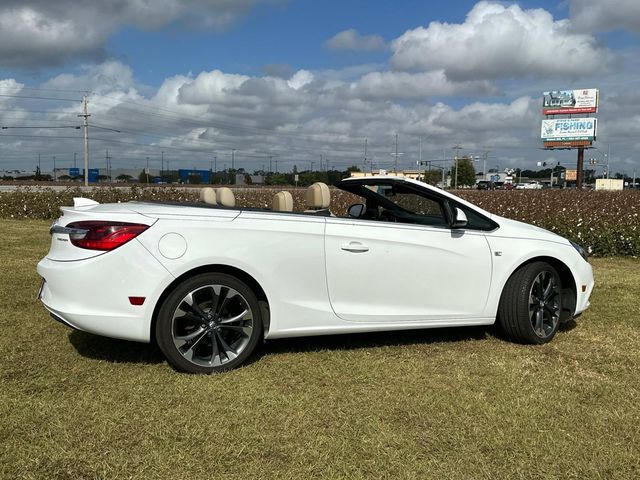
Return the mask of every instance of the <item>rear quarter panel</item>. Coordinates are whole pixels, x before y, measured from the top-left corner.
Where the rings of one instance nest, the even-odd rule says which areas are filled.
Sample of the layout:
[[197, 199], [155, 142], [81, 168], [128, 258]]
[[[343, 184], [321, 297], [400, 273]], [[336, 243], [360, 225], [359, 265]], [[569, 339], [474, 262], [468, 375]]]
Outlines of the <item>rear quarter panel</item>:
[[[328, 298], [325, 271], [324, 244], [325, 219], [321, 217], [272, 213], [243, 212], [232, 221], [222, 221], [186, 216], [179, 218], [161, 218], [139, 239], [175, 278], [203, 266], [225, 265], [237, 268], [252, 276], [262, 287], [268, 298], [271, 315], [269, 337], [277, 337], [280, 331], [302, 326], [311, 326], [339, 321], [331, 309]], [[161, 239], [168, 234], [178, 234], [186, 240], [186, 252], [178, 258], [165, 258], [160, 247]]]

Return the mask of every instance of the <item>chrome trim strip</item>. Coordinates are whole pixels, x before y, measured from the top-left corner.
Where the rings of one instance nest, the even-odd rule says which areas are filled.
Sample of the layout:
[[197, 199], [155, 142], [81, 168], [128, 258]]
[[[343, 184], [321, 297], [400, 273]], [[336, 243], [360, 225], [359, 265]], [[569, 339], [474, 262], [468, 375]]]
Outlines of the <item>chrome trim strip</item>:
[[50, 229], [50, 234], [64, 234], [85, 235], [90, 231], [86, 229], [72, 228], [66, 227], [55, 224]]

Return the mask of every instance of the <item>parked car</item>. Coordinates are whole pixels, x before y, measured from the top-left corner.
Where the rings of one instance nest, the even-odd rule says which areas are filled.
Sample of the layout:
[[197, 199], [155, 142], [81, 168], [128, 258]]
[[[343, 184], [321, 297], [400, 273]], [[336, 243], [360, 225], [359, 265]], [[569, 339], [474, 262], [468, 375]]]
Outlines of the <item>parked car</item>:
[[62, 207], [63, 215], [51, 226], [51, 248], [36, 268], [43, 281], [38, 296], [56, 321], [93, 334], [142, 342], [156, 342], [172, 366], [181, 371], [207, 373], [222, 371], [243, 364], [261, 341], [285, 337], [493, 324], [497, 322], [512, 341], [537, 345], [552, 340], [560, 324], [573, 318], [588, 308], [594, 279], [583, 248], [547, 230], [491, 214], [449, 193], [411, 179], [387, 176], [344, 179], [337, 187], [359, 198], [342, 216], [334, 216], [330, 208], [330, 190], [325, 184], [313, 184], [306, 192], [306, 211], [295, 213], [290, 192], [278, 192], [270, 210], [237, 207], [231, 189], [202, 189], [202, 203], [185, 204], [138, 202], [102, 204], [86, 199], [74, 199], [74, 207]]
[[477, 182], [476, 187], [479, 190], [491, 190], [495, 189], [495, 184], [491, 181], [482, 180]]
[[519, 183], [514, 187], [517, 189], [541, 189], [543, 188], [543, 184], [537, 181], [531, 181], [529, 182], [523, 183]]

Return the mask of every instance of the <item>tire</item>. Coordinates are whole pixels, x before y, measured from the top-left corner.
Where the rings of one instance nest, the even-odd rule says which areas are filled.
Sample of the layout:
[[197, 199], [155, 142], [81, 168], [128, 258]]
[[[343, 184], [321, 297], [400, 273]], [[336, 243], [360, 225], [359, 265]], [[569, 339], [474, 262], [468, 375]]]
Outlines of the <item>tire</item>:
[[207, 374], [226, 371], [235, 368], [245, 362], [255, 349], [262, 335], [262, 320], [260, 307], [255, 293], [243, 282], [231, 275], [219, 273], [203, 273], [181, 282], [166, 298], [159, 309], [156, 325], [156, 337], [158, 345], [171, 366], [180, 371], [191, 373], [203, 373]]
[[527, 344], [542, 344], [551, 341], [558, 330], [562, 309], [562, 286], [560, 277], [555, 269], [546, 262], [534, 262], [518, 269], [508, 280], [502, 293], [498, 309], [498, 322], [508, 338], [515, 342]]

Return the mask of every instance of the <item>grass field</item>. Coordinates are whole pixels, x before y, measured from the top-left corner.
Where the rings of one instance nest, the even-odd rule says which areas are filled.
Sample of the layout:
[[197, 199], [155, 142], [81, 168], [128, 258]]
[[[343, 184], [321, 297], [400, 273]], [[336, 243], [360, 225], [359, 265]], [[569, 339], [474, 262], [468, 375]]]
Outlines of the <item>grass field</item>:
[[640, 260], [613, 258], [593, 260], [597, 283], [590, 308], [573, 327], [561, 332], [551, 344], [539, 347], [515, 345], [495, 337], [490, 330], [472, 328], [274, 341], [266, 344], [254, 362], [238, 370], [215, 376], [192, 376], [175, 373], [152, 346], [102, 338], [70, 330], [50, 319], [35, 298], [38, 282], [35, 265], [48, 249], [48, 221], [5, 220], [0, 223], [0, 301], [2, 305], [0, 347], [0, 479], [27, 478], [172, 478], [410, 478], [496, 478], [627, 479], [640, 477], [640, 326], [638, 302], [640, 295]]

